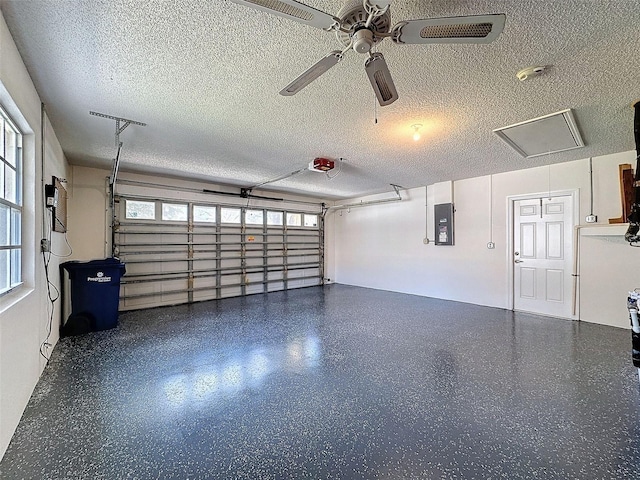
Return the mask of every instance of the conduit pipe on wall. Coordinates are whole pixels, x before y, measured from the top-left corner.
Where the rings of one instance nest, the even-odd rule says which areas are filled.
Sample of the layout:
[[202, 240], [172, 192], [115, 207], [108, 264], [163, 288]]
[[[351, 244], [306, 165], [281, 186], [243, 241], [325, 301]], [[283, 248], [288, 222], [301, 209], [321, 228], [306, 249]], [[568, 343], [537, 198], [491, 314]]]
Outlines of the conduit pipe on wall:
[[361, 207], [387, 203], [398, 202], [403, 200], [399, 191], [401, 187], [397, 185], [390, 184], [393, 188], [397, 196], [397, 198], [384, 199], [368, 201], [361, 201], [356, 203], [336, 205], [328, 207], [327, 211], [333, 210], [337, 210], [349, 208]]
[[[45, 108], [45, 104], [41, 101], [40, 122], [40, 140], [41, 144], [40, 161], [40, 173], [42, 200], [41, 204], [44, 202], [45, 192], [45, 114], [46, 116]], [[46, 208], [43, 207], [42, 213], [41, 238], [46, 238], [47, 227]]]
[[579, 321], [578, 296], [579, 258], [580, 242], [580, 229], [584, 227], [583, 225], [578, 225], [574, 227], [574, 244], [573, 261], [572, 284], [572, 315], [575, 317], [577, 314]]
[[425, 236], [422, 242], [426, 245], [431, 244], [429, 243], [434, 242], [428, 238], [429, 213], [428, 196], [428, 185], [425, 185]]

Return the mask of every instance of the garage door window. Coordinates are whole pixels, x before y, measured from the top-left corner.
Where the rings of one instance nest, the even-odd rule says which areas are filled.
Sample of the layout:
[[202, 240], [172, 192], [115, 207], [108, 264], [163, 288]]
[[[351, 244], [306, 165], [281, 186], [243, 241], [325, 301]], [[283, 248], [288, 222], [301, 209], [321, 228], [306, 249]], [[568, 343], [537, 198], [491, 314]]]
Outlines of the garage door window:
[[267, 214], [267, 225], [274, 226], [282, 226], [283, 224], [283, 212], [272, 211], [268, 211]]
[[184, 204], [178, 204], [162, 203], [162, 221], [181, 221], [186, 222], [188, 219], [188, 206]]
[[222, 207], [221, 210], [221, 223], [240, 224], [241, 214], [241, 210], [238, 208], [226, 208]]
[[245, 223], [248, 225], [263, 225], [263, 210], [247, 210], [245, 213]]
[[304, 226], [307, 227], [317, 227], [318, 225], [318, 217], [319, 216], [315, 215], [304, 214]]
[[155, 220], [155, 202], [142, 201], [130, 200], [126, 200], [126, 210], [125, 215], [127, 219], [134, 219]]
[[296, 213], [289, 213], [291, 212], [287, 213], [287, 226], [301, 226], [302, 224], [302, 214]]
[[194, 205], [193, 210], [193, 218], [194, 222], [209, 223], [216, 223], [216, 207]]

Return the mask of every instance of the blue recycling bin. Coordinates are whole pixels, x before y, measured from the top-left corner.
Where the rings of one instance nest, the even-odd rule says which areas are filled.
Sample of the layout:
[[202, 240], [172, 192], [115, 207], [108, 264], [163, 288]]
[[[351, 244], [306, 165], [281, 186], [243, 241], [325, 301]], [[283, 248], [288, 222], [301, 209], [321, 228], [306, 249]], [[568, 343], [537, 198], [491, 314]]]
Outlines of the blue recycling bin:
[[71, 334], [85, 333], [81, 330], [96, 331], [106, 330], [116, 327], [118, 322], [118, 311], [120, 291], [120, 279], [126, 272], [125, 266], [117, 257], [83, 262], [79, 261], [68, 261], [59, 266], [68, 272], [71, 286], [71, 313], [65, 325], [72, 329], [76, 327], [76, 332]]

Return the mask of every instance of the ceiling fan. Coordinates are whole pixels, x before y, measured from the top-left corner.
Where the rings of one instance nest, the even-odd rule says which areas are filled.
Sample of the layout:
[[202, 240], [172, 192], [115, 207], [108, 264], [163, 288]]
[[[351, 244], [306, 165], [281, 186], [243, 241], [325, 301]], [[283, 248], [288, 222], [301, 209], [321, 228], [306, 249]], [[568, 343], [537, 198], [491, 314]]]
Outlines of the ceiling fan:
[[303, 73], [280, 92], [281, 95], [290, 96], [297, 93], [343, 59], [344, 55], [351, 49], [360, 54], [368, 54], [365, 64], [365, 69], [377, 98], [381, 106], [389, 105], [398, 99], [398, 94], [383, 55], [377, 52], [372, 53], [372, 48], [387, 37], [397, 44], [464, 43], [486, 44], [494, 40], [502, 32], [505, 22], [505, 14], [495, 14], [472, 16], [449, 17], [402, 21], [392, 26], [390, 15], [391, 0], [348, 0], [335, 16], [326, 13], [294, 0], [231, 0], [231, 1], [328, 31], [333, 31], [344, 48], [331, 52]]

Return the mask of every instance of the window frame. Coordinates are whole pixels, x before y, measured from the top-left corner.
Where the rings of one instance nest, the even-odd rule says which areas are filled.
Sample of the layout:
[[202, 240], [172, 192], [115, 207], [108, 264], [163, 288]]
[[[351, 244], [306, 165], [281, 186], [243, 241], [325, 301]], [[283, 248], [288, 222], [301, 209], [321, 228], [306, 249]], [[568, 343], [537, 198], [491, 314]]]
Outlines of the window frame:
[[[11, 118], [5, 109], [0, 104], [0, 132], [2, 149], [0, 151], [0, 167], [2, 171], [2, 191], [0, 191], [0, 205], [7, 209], [7, 245], [0, 245], [0, 261], [7, 262], [2, 269], [7, 277], [0, 280], [7, 283], [7, 287], [0, 287], [0, 297], [14, 290], [24, 283], [23, 255], [24, 227], [23, 171], [24, 167], [24, 133]], [[8, 128], [14, 133], [14, 153], [15, 157], [12, 162], [6, 157], [7, 143], [6, 132]], [[13, 172], [13, 195], [15, 202], [6, 198], [7, 189], [7, 169]], [[4, 252], [9, 252], [5, 256]]]

